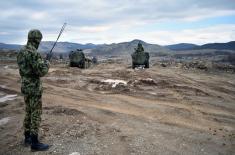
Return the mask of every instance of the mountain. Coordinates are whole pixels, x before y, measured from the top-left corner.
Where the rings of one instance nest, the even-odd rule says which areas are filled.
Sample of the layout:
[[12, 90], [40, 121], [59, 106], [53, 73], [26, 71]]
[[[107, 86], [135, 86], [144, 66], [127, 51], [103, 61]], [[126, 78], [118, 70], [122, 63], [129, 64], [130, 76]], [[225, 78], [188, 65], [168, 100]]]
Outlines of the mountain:
[[[91, 43], [86, 44], [82, 44], [66, 42], [58, 42], [55, 47], [53, 51], [53, 52], [58, 53], [63, 53], [71, 51], [77, 49], [91, 49], [95, 48], [100, 45], [91, 44]], [[42, 41], [39, 47], [39, 51], [43, 52], [47, 52], [50, 51], [54, 43], [55, 42], [49, 41]], [[8, 44], [0, 43], [0, 49], [17, 50], [19, 50], [22, 46], [23, 45], [12, 44]]]
[[[100, 45], [90, 44], [92, 43], [86, 44], [73, 43], [67, 42], [58, 42], [55, 47], [53, 51], [53, 52], [58, 53], [64, 53], [69, 52], [73, 50], [80, 49], [91, 49], [95, 48]], [[39, 51], [46, 52], [50, 51], [54, 43], [55, 42], [49, 41], [44, 41], [46, 42], [42, 42], [39, 47]]]
[[175, 51], [186, 50], [199, 50], [208, 49], [225, 50], [235, 50], [235, 41], [230, 41], [232, 42], [222, 43], [210, 43], [199, 46], [199, 45], [184, 43], [170, 45], [164, 46], [167, 48]]
[[134, 52], [134, 50], [137, 46], [139, 42], [142, 44], [146, 52], [148, 52], [152, 55], [157, 55], [168, 54], [172, 51], [162, 46], [154, 44], [149, 44], [143, 41], [139, 40], [134, 40], [129, 42], [115, 43], [107, 45], [103, 45], [93, 49], [88, 53], [91, 53], [93, 55], [105, 55], [114, 56], [125, 55], [129, 55]]
[[[139, 42], [143, 45], [144, 49], [152, 55], [158, 56], [161, 55], [166, 55], [172, 53], [172, 51], [198, 50], [208, 49], [225, 50], [235, 50], [235, 41], [233, 41], [226, 43], [213, 43], [207, 44], [200, 46], [194, 44], [184, 43], [165, 46], [161, 46], [156, 44], [150, 44], [140, 40], [135, 39], [135, 40], [128, 42], [127, 42], [108, 44], [97, 45], [89, 43], [90, 44], [83, 44], [67, 42], [58, 42], [55, 47], [53, 51], [53, 52], [58, 53], [65, 53], [78, 49], [83, 49], [85, 53], [93, 56], [100, 55], [109, 56], [130, 55], [134, 50]], [[45, 41], [40, 44], [39, 51], [44, 52], [49, 52], [52, 47], [54, 42], [50, 41]], [[21, 45], [0, 43], [0, 49], [11, 49], [15, 50], [20, 49]]]
[[165, 46], [165, 47], [171, 50], [177, 51], [184, 50], [188, 50], [198, 47], [198, 45], [187, 43], [180, 43], [178, 44], [169, 45]]
[[199, 46], [193, 49], [210, 49], [225, 50], [235, 50], [235, 41], [230, 41], [232, 42], [222, 43], [213, 43], [205, 44], [201, 46]]
[[9, 49], [7, 50], [11, 49], [9, 50], [15, 50], [20, 49], [21, 45], [14, 44], [10, 44], [0, 43], [0, 49]]

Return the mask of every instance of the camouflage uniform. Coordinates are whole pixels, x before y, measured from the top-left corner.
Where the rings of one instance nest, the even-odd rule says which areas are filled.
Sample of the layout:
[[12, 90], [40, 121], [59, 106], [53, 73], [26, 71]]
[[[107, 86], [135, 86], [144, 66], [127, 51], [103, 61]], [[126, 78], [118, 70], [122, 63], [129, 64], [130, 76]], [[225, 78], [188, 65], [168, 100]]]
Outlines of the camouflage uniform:
[[24, 121], [24, 126], [25, 132], [28, 132], [32, 134], [37, 135], [38, 133], [40, 121], [41, 121], [42, 105], [41, 96], [42, 98], [42, 84], [40, 78], [41, 77], [48, 73], [49, 67], [49, 62], [43, 60], [40, 54], [36, 52], [42, 38], [42, 33], [38, 30], [31, 30], [28, 35], [28, 41], [27, 45], [22, 48], [19, 53], [17, 57], [17, 61], [19, 68], [19, 72], [21, 76], [21, 91], [24, 96], [24, 98], [26, 106], [25, 111], [26, 113]]

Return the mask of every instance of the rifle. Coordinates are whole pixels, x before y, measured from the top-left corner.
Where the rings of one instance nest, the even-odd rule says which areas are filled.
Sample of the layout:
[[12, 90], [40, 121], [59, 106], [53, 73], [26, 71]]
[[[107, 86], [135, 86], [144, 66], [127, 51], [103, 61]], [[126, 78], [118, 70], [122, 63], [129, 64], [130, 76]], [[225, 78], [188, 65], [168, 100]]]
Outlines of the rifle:
[[52, 48], [48, 54], [47, 53], [46, 60], [50, 61], [52, 57], [52, 52], [54, 48], [55, 47], [57, 42], [58, 42], [58, 40], [63, 32], [65, 28], [66, 24], [67, 23], [64, 23], [61, 29], [57, 38], [52, 47]]

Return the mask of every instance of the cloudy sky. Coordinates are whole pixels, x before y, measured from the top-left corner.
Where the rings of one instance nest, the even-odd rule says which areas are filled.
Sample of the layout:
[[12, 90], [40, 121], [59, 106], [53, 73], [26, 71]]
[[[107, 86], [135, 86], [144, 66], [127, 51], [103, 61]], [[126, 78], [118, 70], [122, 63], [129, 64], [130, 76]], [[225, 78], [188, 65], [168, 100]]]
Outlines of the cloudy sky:
[[235, 0], [0, 0], [0, 42], [9, 43], [25, 44], [27, 38], [27, 34], [30, 29], [35, 28], [40, 29], [43, 34], [43, 41], [55, 40], [64, 22], [68, 24], [63, 35], [61, 36], [60, 41], [65, 41], [81, 43], [93, 43], [97, 44], [108, 43], [115, 43], [140, 39], [150, 43], [164, 45], [184, 42], [191, 43], [202, 44], [212, 42], [227, 42], [235, 39]]

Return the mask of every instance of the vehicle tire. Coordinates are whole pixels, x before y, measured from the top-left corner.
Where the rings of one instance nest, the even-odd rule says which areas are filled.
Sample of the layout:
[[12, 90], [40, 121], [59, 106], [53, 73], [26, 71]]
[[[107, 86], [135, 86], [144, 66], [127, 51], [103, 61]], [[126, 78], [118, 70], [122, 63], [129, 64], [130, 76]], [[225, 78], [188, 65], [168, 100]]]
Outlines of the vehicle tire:
[[145, 64], [145, 68], [149, 68], [149, 63], [148, 60]]
[[136, 64], [132, 63], [132, 69], [135, 69], [135, 65]]

